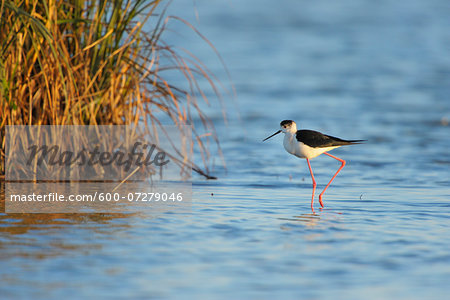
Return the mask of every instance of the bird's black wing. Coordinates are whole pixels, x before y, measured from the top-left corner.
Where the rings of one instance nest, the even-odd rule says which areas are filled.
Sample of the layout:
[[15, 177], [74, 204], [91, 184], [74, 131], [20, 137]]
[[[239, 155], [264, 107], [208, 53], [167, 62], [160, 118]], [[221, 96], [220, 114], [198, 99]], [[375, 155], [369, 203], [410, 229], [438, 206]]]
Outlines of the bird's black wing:
[[296, 137], [297, 141], [301, 142], [311, 147], [317, 148], [318, 147], [329, 147], [356, 144], [364, 140], [345, 140], [335, 137], [323, 134], [319, 132], [311, 130], [297, 130]]

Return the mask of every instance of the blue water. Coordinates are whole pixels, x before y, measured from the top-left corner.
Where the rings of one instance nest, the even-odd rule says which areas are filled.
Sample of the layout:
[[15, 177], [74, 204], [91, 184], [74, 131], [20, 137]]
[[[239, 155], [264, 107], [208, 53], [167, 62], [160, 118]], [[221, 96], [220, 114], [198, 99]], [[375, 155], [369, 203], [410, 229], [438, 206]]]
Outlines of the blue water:
[[[224, 92], [222, 102], [228, 113], [225, 123], [219, 102], [203, 107], [215, 122], [226, 164], [226, 170], [212, 147], [212, 170], [219, 180], [207, 181], [197, 175], [194, 180], [192, 207], [124, 214], [28, 216], [0, 214], [0, 299], [117, 298], [161, 299], [446, 299], [450, 293], [450, 129], [447, 122], [450, 118], [450, 4], [446, 1], [285, 1], [247, 0], [243, 1], [173, 1], [168, 12], [191, 21], [216, 47], [226, 64], [237, 94]], [[301, 128], [313, 129], [348, 139], [367, 139], [368, 143], [334, 150], [333, 154], [346, 160], [347, 164], [324, 195], [325, 209], [311, 213], [310, 204], [311, 183], [306, 162], [289, 155], [283, 149], [281, 135], [263, 143], [262, 139], [275, 132], [282, 119], [294, 119]], [[199, 38], [177, 22], [170, 22], [175, 33], [165, 36], [167, 43], [188, 49], [206, 64], [228, 88], [229, 80], [215, 53]], [[311, 161], [320, 191], [340, 165], [325, 155]], [[214, 94], [204, 85], [208, 96]]]

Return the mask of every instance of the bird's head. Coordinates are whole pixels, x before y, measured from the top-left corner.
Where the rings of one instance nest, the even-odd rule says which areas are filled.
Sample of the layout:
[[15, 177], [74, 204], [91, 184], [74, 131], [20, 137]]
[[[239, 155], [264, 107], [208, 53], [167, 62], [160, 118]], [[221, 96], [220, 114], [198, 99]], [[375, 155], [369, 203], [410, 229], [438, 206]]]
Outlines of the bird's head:
[[280, 128], [281, 132], [286, 133], [296, 133], [297, 131], [297, 126], [295, 122], [291, 120], [283, 120], [280, 124]]
[[282, 132], [285, 133], [291, 133], [293, 134], [297, 132], [297, 127], [295, 122], [291, 120], [283, 120], [280, 124], [280, 130], [279, 130], [275, 133], [272, 135], [268, 137], [263, 140], [264, 141]]

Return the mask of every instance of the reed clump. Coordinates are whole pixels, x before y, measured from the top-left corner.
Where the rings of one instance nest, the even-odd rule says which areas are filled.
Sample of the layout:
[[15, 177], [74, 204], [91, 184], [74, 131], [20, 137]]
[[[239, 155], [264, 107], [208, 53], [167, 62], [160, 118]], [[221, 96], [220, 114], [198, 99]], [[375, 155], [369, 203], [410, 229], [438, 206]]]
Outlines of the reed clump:
[[[105, 1], [67, 0], [60, 1], [20, 0], [0, 0], [0, 129], [1, 135], [0, 172], [5, 173], [5, 125], [56, 125], [145, 124], [147, 128], [161, 125], [161, 117], [177, 125], [192, 123], [193, 118], [200, 118], [204, 127], [213, 134], [197, 135], [194, 127], [193, 136], [206, 163], [209, 155], [205, 138], [217, 142], [212, 124], [199, 107], [198, 101], [207, 100], [196, 81], [201, 77], [206, 79], [212, 89], [217, 93], [216, 80], [197, 58], [185, 52], [179, 53], [165, 43], [161, 37], [170, 18], [163, 15], [167, 4], [162, 1], [127, 0]], [[189, 88], [185, 89], [167, 80], [164, 75], [175, 70], [183, 74]], [[208, 177], [208, 166], [197, 167], [192, 161], [188, 163], [198, 172]]]

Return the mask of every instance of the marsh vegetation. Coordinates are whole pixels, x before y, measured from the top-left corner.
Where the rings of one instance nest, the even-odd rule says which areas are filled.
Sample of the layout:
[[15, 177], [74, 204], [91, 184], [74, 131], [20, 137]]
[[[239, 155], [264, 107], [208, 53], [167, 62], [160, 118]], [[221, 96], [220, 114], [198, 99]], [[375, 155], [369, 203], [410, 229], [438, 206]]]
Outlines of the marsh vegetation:
[[[177, 126], [192, 124], [194, 118], [201, 120], [202, 130], [210, 134], [200, 134], [198, 128], [193, 127], [193, 137], [203, 158], [204, 165], [198, 167], [191, 161], [187, 163], [196, 171], [208, 177], [208, 157], [207, 140], [217, 141], [212, 124], [200, 107], [199, 102], [207, 99], [197, 82], [199, 78], [206, 79], [213, 91], [218, 94], [217, 82], [214, 77], [198, 58], [188, 52], [177, 50], [164, 42], [162, 36], [168, 28], [169, 21], [182, 22], [190, 29], [195, 30], [190, 24], [175, 17], [165, 16], [167, 1], [120, 0], [116, 1], [96, 1], [74, 0], [69, 1], [1, 0], [0, 7], [0, 108], [1, 149], [0, 170], [3, 175], [5, 171], [5, 125], [58, 125], [143, 124], [150, 132], [161, 125], [161, 116]], [[182, 84], [168, 81], [166, 74], [174, 71], [179, 72], [185, 80]]]

